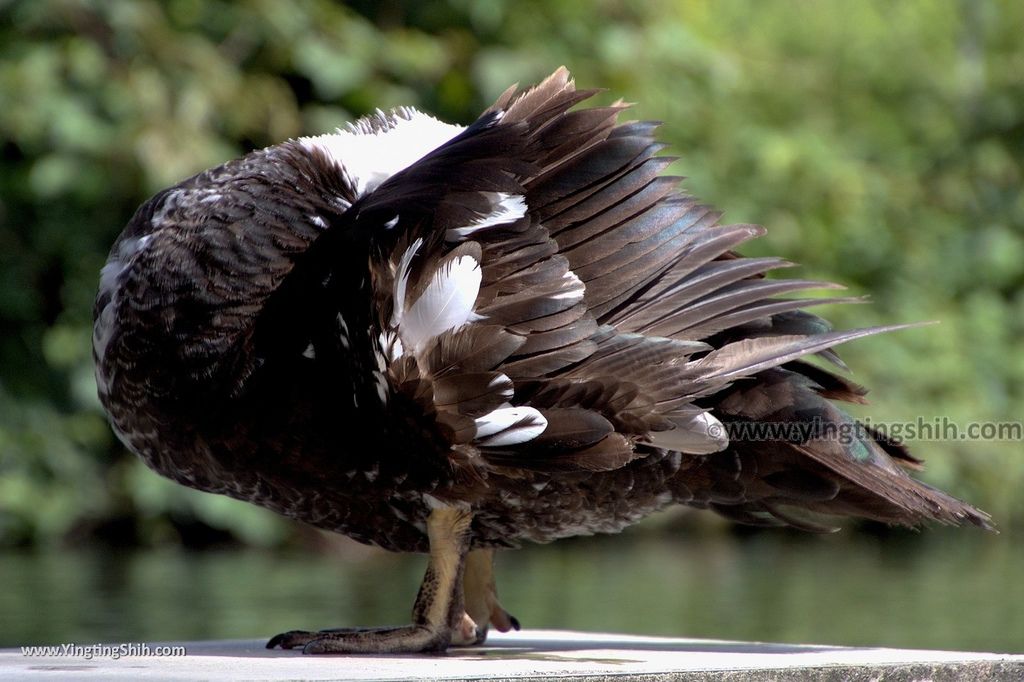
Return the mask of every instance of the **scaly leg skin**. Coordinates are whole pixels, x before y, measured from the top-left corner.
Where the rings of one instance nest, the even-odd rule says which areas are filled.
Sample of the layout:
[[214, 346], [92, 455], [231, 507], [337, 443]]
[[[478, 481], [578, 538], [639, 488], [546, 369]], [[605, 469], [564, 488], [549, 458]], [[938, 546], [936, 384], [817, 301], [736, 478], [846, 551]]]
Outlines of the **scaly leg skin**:
[[463, 580], [463, 589], [466, 617], [463, 622], [468, 621], [475, 625], [475, 635], [472, 639], [463, 636], [470, 631], [465, 627], [455, 633], [452, 643], [456, 645], [479, 645], [485, 642], [488, 631], [488, 624], [493, 625], [499, 632], [507, 632], [513, 629], [520, 630], [520, 623], [503, 608], [498, 600], [493, 571], [494, 549], [489, 549], [472, 550], [467, 555]]
[[276, 635], [267, 644], [267, 648], [280, 647], [284, 649], [303, 647], [303, 654], [356, 653], [384, 654], [432, 652], [444, 652], [453, 640], [473, 640], [477, 638], [477, 627], [467, 616], [464, 608], [462, 582], [469, 540], [468, 531], [472, 517], [471, 512], [449, 508], [433, 510], [427, 520], [430, 555], [428, 567], [413, 609], [413, 624], [408, 626], [381, 628], [344, 628], [314, 632], [292, 631]]

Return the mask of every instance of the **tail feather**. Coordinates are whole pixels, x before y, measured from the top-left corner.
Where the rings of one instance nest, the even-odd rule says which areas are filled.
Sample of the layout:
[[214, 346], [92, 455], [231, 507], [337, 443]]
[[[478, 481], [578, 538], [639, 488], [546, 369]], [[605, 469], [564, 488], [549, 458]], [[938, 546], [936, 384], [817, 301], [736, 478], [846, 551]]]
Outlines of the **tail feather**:
[[929, 521], [952, 525], [968, 524], [994, 531], [989, 514], [910, 476], [905, 469], [919, 467], [921, 463], [900, 444], [882, 438], [834, 405], [817, 381], [793, 369], [774, 368], [758, 373], [753, 380], [735, 385], [705, 401], [726, 426], [731, 442], [725, 451], [709, 455], [677, 474], [681, 502], [713, 509], [734, 520], [770, 525], [780, 523], [809, 530], [828, 530], [800, 514], [807, 513], [863, 517], [887, 523], [915, 527]]

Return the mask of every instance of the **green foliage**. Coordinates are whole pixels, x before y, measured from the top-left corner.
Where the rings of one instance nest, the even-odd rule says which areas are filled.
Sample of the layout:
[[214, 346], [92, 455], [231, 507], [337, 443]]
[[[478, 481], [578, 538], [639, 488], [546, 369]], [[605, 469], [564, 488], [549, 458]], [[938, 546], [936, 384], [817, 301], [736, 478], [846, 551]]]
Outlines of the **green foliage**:
[[[564, 62], [584, 87], [601, 86], [637, 104], [635, 116], [661, 119], [690, 191], [726, 210], [729, 220], [763, 223], [771, 233], [750, 249], [808, 263], [802, 274], [845, 282], [875, 303], [828, 311], [839, 327], [938, 318], [942, 325], [852, 344], [843, 354], [877, 399], [862, 415], [901, 421], [945, 415], [957, 422], [1023, 419], [1024, 354], [1017, 352], [1024, 329], [1024, 197], [1020, 191], [1024, 150], [1024, 44], [1017, 37], [1024, 15], [1020, 3], [924, 2], [599, 2], [593, 3], [432, 1], [401, 3], [245, 0], [18, 0], [0, 3], [0, 326], [0, 542], [51, 542], [116, 518], [132, 518], [142, 540], [159, 540], [174, 532], [167, 518], [193, 517], [252, 541], [276, 542], [285, 527], [255, 508], [184, 490], [152, 475], [122, 449], [106, 428], [95, 396], [89, 350], [92, 298], [107, 249], [136, 206], [154, 191], [246, 151], [301, 134], [323, 132], [376, 107], [412, 104], [452, 120], [468, 121], [509, 83], [534, 81]], [[928, 479], [988, 507], [1005, 527], [1024, 518], [1020, 442], [933, 442], [915, 446], [929, 461]]]

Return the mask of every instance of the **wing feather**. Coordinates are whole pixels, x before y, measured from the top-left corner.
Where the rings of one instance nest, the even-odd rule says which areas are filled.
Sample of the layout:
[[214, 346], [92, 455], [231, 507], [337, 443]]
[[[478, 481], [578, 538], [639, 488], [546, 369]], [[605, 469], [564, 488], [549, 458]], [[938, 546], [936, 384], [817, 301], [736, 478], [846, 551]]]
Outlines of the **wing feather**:
[[[836, 332], [804, 307], [861, 300], [854, 297], [785, 298], [795, 292], [841, 286], [805, 279], [768, 279], [766, 274], [793, 265], [779, 258], [743, 258], [734, 249], [765, 232], [757, 225], [718, 225], [720, 214], [677, 190], [678, 179], [660, 175], [674, 159], [657, 155], [664, 147], [653, 138], [657, 122], [616, 122], [623, 105], [568, 111], [594, 93], [576, 90], [566, 70], [560, 69], [542, 83], [521, 93], [511, 87], [479, 120], [454, 139], [396, 175], [354, 206], [364, 218], [399, 215], [399, 234], [374, 237], [384, 259], [375, 282], [402, 348], [393, 370], [393, 390], [412, 390], [452, 444], [451, 461], [509, 470], [593, 473], [626, 467], [638, 459], [684, 453], [671, 487], [677, 499], [750, 523], [825, 529], [788, 507], [819, 511], [838, 510], [904, 522], [928, 515], [945, 520], [981, 519], [903, 478], [881, 479], [918, 462], [894, 443], [876, 446], [866, 472], [834, 452], [782, 442], [733, 443], [726, 428], [755, 410], [768, 409], [802, 390], [817, 399], [863, 400], [863, 388], [800, 359], [815, 354], [841, 365], [833, 347], [853, 339], [908, 327], [901, 325]], [[765, 388], [736, 394], [735, 386]], [[782, 388], [768, 387], [780, 375]]]

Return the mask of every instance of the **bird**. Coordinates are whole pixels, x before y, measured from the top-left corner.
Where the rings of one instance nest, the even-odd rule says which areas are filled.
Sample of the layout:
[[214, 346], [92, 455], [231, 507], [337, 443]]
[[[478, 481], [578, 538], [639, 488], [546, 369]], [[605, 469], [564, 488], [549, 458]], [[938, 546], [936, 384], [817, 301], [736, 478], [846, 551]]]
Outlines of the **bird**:
[[672, 505], [708, 509], [741, 524], [830, 532], [826, 518], [852, 516], [912, 528], [927, 522], [993, 528], [989, 515], [909, 475], [923, 465], [903, 444], [849, 415], [842, 403], [864, 403], [866, 389], [851, 380], [835, 346], [907, 324], [836, 331], [809, 307], [861, 299], [805, 292], [843, 288], [827, 282], [776, 276], [792, 263], [779, 257], [743, 257], [736, 248], [766, 232], [758, 225], [719, 223], [721, 214], [683, 191], [655, 134], [660, 123], [621, 119], [629, 104], [585, 105], [598, 91], [578, 89], [564, 66], [532, 88], [510, 87], [469, 126], [447, 124], [411, 107], [375, 112], [329, 134], [292, 138], [188, 178], [142, 203], [116, 240], [100, 273], [92, 340], [98, 393], [116, 436], [153, 470], [185, 486], [250, 502], [321, 529], [394, 551], [427, 554], [427, 569], [408, 625], [283, 632], [266, 645], [312, 654], [419, 653], [484, 643], [490, 627], [504, 632], [520, 626], [498, 598], [493, 567], [495, 552], [580, 535], [614, 533]]

